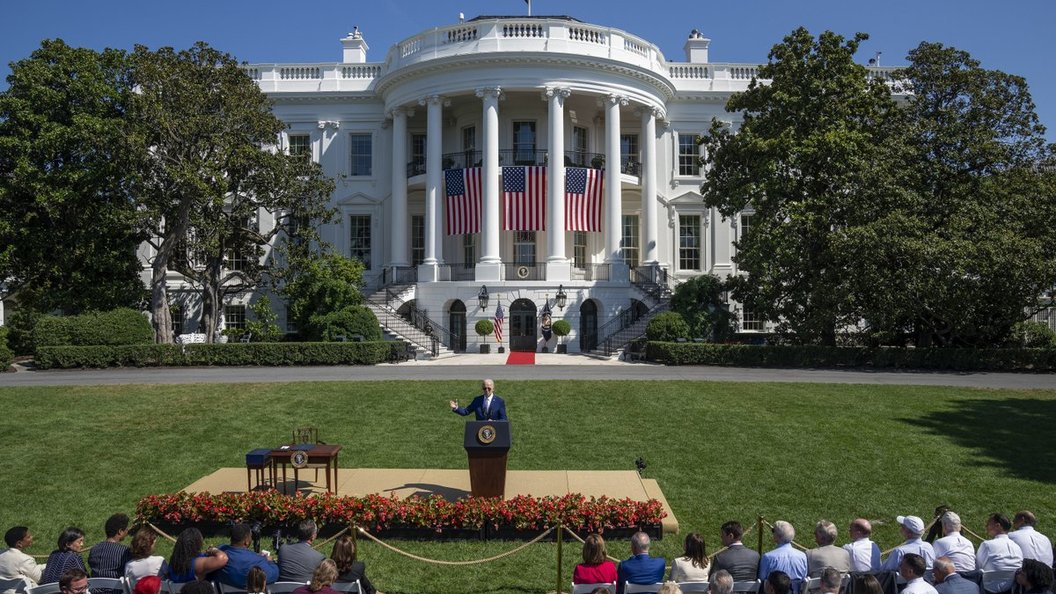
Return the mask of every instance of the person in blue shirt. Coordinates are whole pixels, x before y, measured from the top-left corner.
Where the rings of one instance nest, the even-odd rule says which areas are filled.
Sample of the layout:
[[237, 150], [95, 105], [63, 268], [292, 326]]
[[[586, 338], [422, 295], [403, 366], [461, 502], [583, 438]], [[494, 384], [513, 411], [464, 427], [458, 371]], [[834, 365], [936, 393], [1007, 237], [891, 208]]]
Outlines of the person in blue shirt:
[[650, 538], [646, 533], [639, 531], [632, 536], [631, 541], [632, 556], [621, 562], [617, 568], [617, 594], [623, 594], [625, 584], [656, 584], [662, 582], [666, 566], [666, 560], [662, 557], [653, 557], [649, 556]]
[[793, 594], [798, 593], [800, 584], [807, 577], [807, 558], [805, 553], [794, 548], [792, 542], [795, 536], [794, 526], [785, 521], [778, 521], [773, 524], [772, 534], [776, 547], [763, 555], [760, 561], [758, 577], [761, 580], [766, 580], [772, 571], [780, 571], [787, 575], [791, 582], [791, 589]]
[[252, 530], [248, 524], [236, 524], [231, 527], [231, 544], [221, 546], [220, 550], [227, 554], [228, 562], [224, 567], [211, 574], [209, 578], [234, 587], [244, 589], [246, 585], [246, 579], [251, 567], [260, 567], [266, 575], [268, 584], [278, 581], [279, 571], [278, 565], [270, 560], [268, 556], [254, 552], [250, 547], [252, 543]]

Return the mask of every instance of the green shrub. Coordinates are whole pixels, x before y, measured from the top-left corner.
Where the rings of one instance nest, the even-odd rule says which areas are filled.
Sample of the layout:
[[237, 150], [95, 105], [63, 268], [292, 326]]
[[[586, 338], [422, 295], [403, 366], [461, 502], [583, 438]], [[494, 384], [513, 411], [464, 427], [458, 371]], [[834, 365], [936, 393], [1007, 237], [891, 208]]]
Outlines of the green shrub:
[[331, 342], [337, 340], [337, 336], [345, 336], [349, 341], [355, 335], [362, 335], [366, 341], [374, 341], [381, 340], [381, 332], [377, 318], [370, 309], [365, 306], [350, 306], [338, 311], [312, 316], [307, 331], [310, 340], [314, 341]]
[[6, 371], [10, 366], [14, 358], [14, 354], [8, 345], [8, 336], [9, 332], [7, 326], [0, 326], [0, 372]]
[[649, 323], [646, 330], [646, 335], [650, 341], [673, 341], [679, 338], [689, 338], [690, 332], [689, 326], [680, 314], [673, 312], [664, 312], [655, 316]]
[[251, 332], [251, 342], [276, 342], [282, 339], [282, 333], [279, 327], [275, 322], [278, 317], [271, 306], [270, 300], [267, 295], [263, 295], [249, 307], [255, 319], [246, 320], [246, 331]]
[[33, 340], [33, 333], [36, 324], [42, 316], [39, 312], [26, 308], [18, 308], [7, 318], [5, 327], [8, 328], [8, 344], [16, 355], [32, 355], [35, 351], [35, 346]]
[[493, 333], [494, 331], [494, 323], [490, 320], [484, 319], [476, 322], [474, 328], [475, 332], [480, 336], [485, 337]]
[[36, 348], [51, 346], [75, 346], [152, 344], [154, 340], [154, 333], [150, 323], [140, 312], [125, 307], [107, 312], [92, 312], [74, 316], [43, 316], [38, 320], [33, 332], [33, 341]]
[[370, 365], [392, 360], [397, 350], [403, 347], [402, 342], [377, 341], [356, 343], [248, 343], [169, 345], [165, 344], [110, 346], [66, 346], [40, 347], [34, 361], [39, 369], [176, 366], [282, 366], [305, 365]]
[[1056, 333], [1046, 323], [1037, 321], [1024, 321], [1013, 325], [1010, 340], [1010, 346], [1016, 347], [1037, 348], [1044, 348], [1056, 346]]
[[568, 335], [571, 331], [572, 327], [570, 323], [566, 320], [556, 320], [558, 321], [553, 322], [552, 327], [553, 334], [559, 337], [563, 337]]

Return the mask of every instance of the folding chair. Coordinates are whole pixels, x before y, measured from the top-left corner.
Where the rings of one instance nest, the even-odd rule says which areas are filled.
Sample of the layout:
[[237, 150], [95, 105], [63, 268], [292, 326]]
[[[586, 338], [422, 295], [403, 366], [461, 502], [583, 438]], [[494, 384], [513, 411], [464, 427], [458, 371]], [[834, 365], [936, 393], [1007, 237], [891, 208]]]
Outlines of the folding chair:
[[271, 594], [287, 594], [292, 592], [296, 589], [307, 585], [307, 582], [275, 582], [267, 587], [268, 592]]
[[749, 594], [756, 594], [759, 590], [760, 584], [760, 580], [751, 580], [749, 581], [735, 581], [732, 588], [732, 593]]
[[359, 579], [352, 582], [336, 582], [331, 585], [331, 588], [337, 591], [352, 594], [360, 594], [361, 591]]
[[9, 590], [13, 590], [17, 594], [26, 594], [27, 584], [23, 578], [14, 578], [12, 579], [0, 579], [0, 593]]
[[244, 594], [247, 592], [244, 588], [240, 588], [219, 582], [215, 582], [215, 587], [219, 590], [220, 594]]
[[659, 582], [652, 584], [634, 584], [628, 583], [624, 585], [624, 594], [654, 594], [663, 586], [663, 582]]
[[705, 581], [697, 581], [693, 582], [679, 582], [678, 585], [683, 593], [703, 593], [708, 592], [709, 582]]
[[572, 584], [571, 594], [590, 594], [595, 588], [606, 588], [614, 594], [616, 593], [616, 585], [614, 581], [613, 583], [574, 584]]
[[43, 584], [33, 587], [26, 588], [27, 594], [59, 594], [61, 590], [58, 582], [52, 582], [50, 583]]
[[1015, 575], [1017, 570], [994, 570], [992, 571], [984, 571], [982, 577], [982, 588], [983, 592], [992, 593], [1000, 592], [1008, 590], [1010, 588], [999, 588], [996, 584], [1003, 582], [1012, 582], [1013, 586], [1015, 582]]
[[129, 594], [131, 590], [128, 583], [124, 577], [118, 578], [113, 578], [93, 577], [88, 579], [89, 591], [94, 592], [101, 590], [117, 591], [125, 594]]

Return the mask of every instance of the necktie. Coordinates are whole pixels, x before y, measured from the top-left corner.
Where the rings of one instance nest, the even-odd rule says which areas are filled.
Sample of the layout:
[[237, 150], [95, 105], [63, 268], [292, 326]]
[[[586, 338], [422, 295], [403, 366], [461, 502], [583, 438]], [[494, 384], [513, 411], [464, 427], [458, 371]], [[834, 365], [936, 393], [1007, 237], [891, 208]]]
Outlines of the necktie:
[[484, 414], [484, 418], [486, 421], [489, 417], [490, 407], [490, 399], [486, 398], [485, 401]]

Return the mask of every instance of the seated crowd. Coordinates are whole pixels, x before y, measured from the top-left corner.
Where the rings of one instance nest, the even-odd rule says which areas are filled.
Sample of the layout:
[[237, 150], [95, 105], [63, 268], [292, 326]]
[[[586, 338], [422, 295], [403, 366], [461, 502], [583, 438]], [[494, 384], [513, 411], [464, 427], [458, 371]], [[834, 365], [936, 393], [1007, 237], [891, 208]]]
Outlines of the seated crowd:
[[[776, 521], [771, 528], [775, 547], [762, 555], [742, 544], [743, 528], [737, 521], [728, 521], [720, 528], [721, 551], [709, 557], [703, 536], [693, 532], [684, 539], [684, 554], [667, 566], [665, 558], [650, 556], [650, 537], [641, 531], [630, 539], [631, 556], [617, 564], [608, 559], [603, 536], [591, 533], [583, 542], [583, 560], [573, 571], [573, 584], [597, 584], [594, 594], [623, 594], [626, 584], [657, 585], [657, 594], [680, 594], [678, 583], [707, 582], [710, 594], [732, 594], [736, 582], [761, 583], [760, 594], [800, 594], [808, 579], [817, 578], [817, 591], [823, 594], [889, 594], [897, 589], [904, 594], [982, 594], [980, 578], [986, 572], [1015, 572], [1013, 577], [987, 582], [986, 593], [1052, 594], [1053, 556], [1051, 540], [1035, 530], [1036, 520], [1032, 512], [1018, 512], [1011, 521], [999, 512], [987, 517], [988, 538], [977, 547], [961, 534], [961, 519], [949, 510], [937, 519], [943, 535], [932, 543], [924, 541], [925, 523], [917, 516], [897, 516], [903, 541], [882, 560], [879, 546], [870, 539], [872, 528], [869, 520], [857, 519], [849, 524], [849, 543], [836, 547], [837, 527], [822, 519], [814, 527], [815, 548], [803, 551], [794, 546], [795, 530], [789, 522]], [[211, 581], [258, 594], [277, 581], [303, 583], [295, 594], [337, 594], [332, 584], [358, 581], [364, 594], [376, 593], [356, 552], [356, 542], [349, 534], [336, 538], [329, 560], [312, 546], [319, 530], [312, 520], [303, 521], [297, 526], [296, 542], [280, 545], [275, 562], [268, 552], [254, 552], [252, 529], [244, 523], [231, 526], [229, 545], [205, 548], [202, 533], [194, 527], [181, 531], [168, 561], [154, 554], [157, 535], [148, 527], [138, 529], [129, 548], [120, 543], [128, 536], [129, 517], [117, 513], [104, 524], [106, 539], [90, 548], [86, 565], [82, 557], [85, 534], [75, 526], [64, 530], [44, 566], [24, 551], [34, 542], [28, 527], [13, 527], [4, 535], [8, 549], [0, 553], [0, 580], [22, 580], [28, 586], [58, 582], [62, 594], [88, 594], [88, 577], [126, 578], [134, 594], [158, 594], [162, 580], [183, 585], [181, 594], [214, 594]], [[117, 594], [102, 589], [90, 594]], [[13, 588], [0, 594], [14, 594]]]

